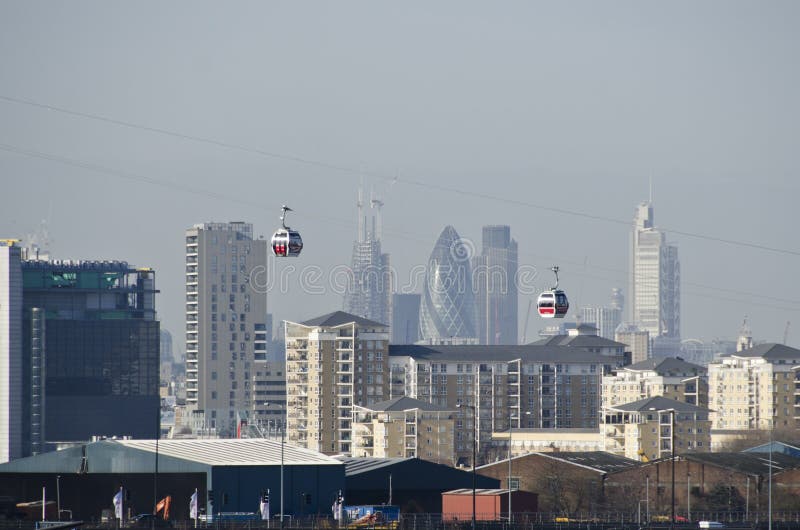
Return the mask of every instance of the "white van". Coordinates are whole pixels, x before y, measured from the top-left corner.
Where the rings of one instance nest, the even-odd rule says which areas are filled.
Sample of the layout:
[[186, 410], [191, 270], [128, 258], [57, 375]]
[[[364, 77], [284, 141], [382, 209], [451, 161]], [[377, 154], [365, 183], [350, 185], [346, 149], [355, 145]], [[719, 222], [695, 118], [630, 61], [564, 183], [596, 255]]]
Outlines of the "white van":
[[715, 521], [700, 521], [697, 526], [702, 529], [720, 529], [725, 528], [725, 524]]

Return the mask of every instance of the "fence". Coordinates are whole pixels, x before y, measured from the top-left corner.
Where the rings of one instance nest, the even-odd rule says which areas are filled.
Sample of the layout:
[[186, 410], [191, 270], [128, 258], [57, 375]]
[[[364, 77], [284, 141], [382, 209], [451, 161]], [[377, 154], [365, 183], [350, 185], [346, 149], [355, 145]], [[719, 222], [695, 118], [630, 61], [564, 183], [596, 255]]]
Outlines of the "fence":
[[[668, 516], [651, 516], [650, 522], [644, 520], [644, 514], [632, 513], [615, 512], [581, 513], [569, 515], [550, 513], [514, 513], [510, 523], [504, 515], [503, 520], [493, 521], [476, 520], [475, 530], [637, 530], [644, 528], [655, 530], [693, 530], [698, 528], [697, 520], [720, 521], [729, 529], [752, 529], [767, 530], [767, 512], [692, 512], [691, 522], [682, 522], [677, 518], [675, 525], [670, 525]], [[441, 513], [418, 514], [402, 513], [399, 522], [391, 524], [377, 524], [364, 526], [340, 525], [329, 516], [310, 516], [299, 518], [284, 518], [283, 530], [472, 530], [471, 519], [456, 521], [444, 521]], [[197, 530], [280, 530], [280, 522], [274, 519], [269, 521], [253, 520], [244, 521], [220, 520], [209, 522], [197, 521]], [[800, 530], [800, 511], [787, 512], [772, 512], [772, 530]], [[0, 520], [0, 530], [34, 530], [36, 522], [24, 520]], [[181, 520], [158, 524], [156, 529], [195, 530], [194, 520]], [[81, 530], [118, 530], [116, 525], [87, 522], [80, 526]], [[146, 530], [151, 527], [147, 523], [141, 526], [124, 527], [133, 530]]]

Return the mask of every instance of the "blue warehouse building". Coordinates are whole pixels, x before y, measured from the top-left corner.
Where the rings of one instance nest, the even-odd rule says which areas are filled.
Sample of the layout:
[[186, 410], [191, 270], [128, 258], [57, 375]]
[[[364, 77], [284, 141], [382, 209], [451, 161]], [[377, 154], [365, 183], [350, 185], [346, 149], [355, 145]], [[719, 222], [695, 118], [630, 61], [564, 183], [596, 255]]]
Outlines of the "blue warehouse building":
[[[45, 486], [49, 501], [59, 497], [61, 510], [70, 510], [72, 519], [97, 521], [104, 509], [113, 508], [112, 499], [122, 486], [124, 493], [124, 510], [126, 516], [152, 512], [156, 501], [168, 495], [172, 497], [172, 519], [189, 519], [189, 497], [197, 490], [201, 512], [258, 512], [260, 494], [269, 490], [271, 513], [275, 518], [280, 512], [281, 486], [281, 442], [264, 439], [201, 439], [181, 440], [158, 440], [157, 454], [155, 440], [101, 440], [0, 464], [0, 498], [12, 499], [13, 503], [40, 500]], [[345, 465], [340, 461], [317, 452], [283, 444], [284, 514], [297, 517], [317, 514], [330, 515], [330, 508], [339, 491], [345, 489]]]

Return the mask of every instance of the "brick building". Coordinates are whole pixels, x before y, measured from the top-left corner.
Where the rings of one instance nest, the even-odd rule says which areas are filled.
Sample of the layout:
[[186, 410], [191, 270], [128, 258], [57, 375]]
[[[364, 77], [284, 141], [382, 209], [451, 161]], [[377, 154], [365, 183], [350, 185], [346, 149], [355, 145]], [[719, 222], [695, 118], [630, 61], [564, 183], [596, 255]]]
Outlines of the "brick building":
[[[732, 453], [700, 453], [678, 454], [675, 461], [675, 514], [695, 519], [703, 517], [702, 513], [725, 512], [749, 513], [754, 518], [756, 512], [766, 513], [768, 501], [769, 458], [767, 454], [759, 453], [736, 452]], [[639, 507], [637, 501], [642, 500], [641, 510], [643, 515], [649, 512], [650, 516], [671, 514], [672, 486], [672, 462], [668, 457], [635, 467], [612, 472], [606, 478], [604, 488], [605, 497], [608, 501], [607, 509], [635, 513]], [[773, 511], [797, 509], [797, 496], [800, 491], [800, 458], [775, 452], [772, 456], [773, 470]]]
[[639, 465], [638, 461], [600, 451], [589, 452], [551, 453], [531, 453], [511, 459], [511, 474], [509, 482], [509, 459], [503, 460], [477, 468], [477, 472], [482, 475], [499, 479], [502, 486], [508, 487], [510, 482], [511, 489], [538, 493], [539, 511], [553, 514], [569, 516], [584, 512], [601, 510], [605, 503], [603, 488], [606, 477], [609, 473], [632, 469]]

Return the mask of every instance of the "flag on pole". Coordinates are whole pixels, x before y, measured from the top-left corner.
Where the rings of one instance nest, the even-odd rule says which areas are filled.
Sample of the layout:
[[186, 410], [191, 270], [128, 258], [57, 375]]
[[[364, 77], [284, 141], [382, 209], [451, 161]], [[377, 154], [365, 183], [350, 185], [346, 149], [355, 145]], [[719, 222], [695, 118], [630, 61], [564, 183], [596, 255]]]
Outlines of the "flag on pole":
[[168, 495], [157, 503], [154, 511], [154, 515], [157, 515], [160, 511], [164, 520], [169, 520], [171, 502], [171, 497], [172, 496]]
[[113, 498], [113, 502], [115, 510], [115, 518], [122, 520], [123, 516], [123, 489], [121, 486], [117, 493]]
[[190, 518], [194, 519], [198, 519], [198, 493], [197, 488], [194, 493], [191, 495], [190, 500], [189, 506], [190, 514]]
[[269, 520], [270, 516], [269, 491], [268, 489], [267, 492], [262, 494], [260, 501], [260, 512], [262, 520]]
[[344, 499], [341, 490], [338, 493], [337, 497], [332, 506], [333, 518], [338, 521], [342, 521], [342, 511]]

